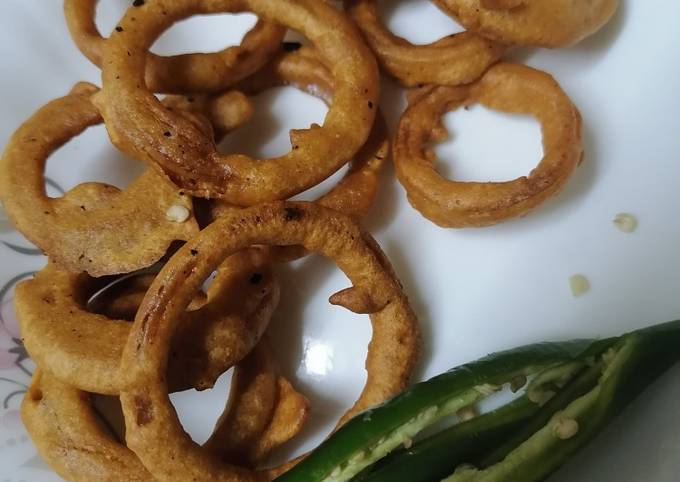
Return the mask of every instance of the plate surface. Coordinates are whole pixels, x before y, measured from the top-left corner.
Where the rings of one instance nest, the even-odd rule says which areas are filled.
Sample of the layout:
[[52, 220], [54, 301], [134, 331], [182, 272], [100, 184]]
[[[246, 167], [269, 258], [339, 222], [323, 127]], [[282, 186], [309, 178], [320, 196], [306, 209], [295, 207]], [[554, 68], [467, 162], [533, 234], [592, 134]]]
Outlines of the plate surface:
[[[423, 325], [426, 350], [416, 378], [425, 378], [492, 351], [539, 340], [609, 335], [680, 317], [680, 223], [677, 215], [680, 144], [676, 122], [680, 104], [676, 81], [680, 76], [679, 2], [624, 0], [619, 14], [602, 32], [573, 48], [554, 51], [524, 50], [513, 53], [513, 58], [553, 73], [581, 110], [585, 124], [587, 159], [562, 193], [528, 217], [488, 229], [455, 231], [436, 228], [410, 207], [390, 165], [385, 170], [380, 196], [366, 223], [391, 259]], [[314, 446], [358, 394], [365, 380], [362, 362], [370, 335], [367, 319], [327, 304], [328, 295], [348, 285], [343, 275], [327, 261], [311, 258], [282, 269], [282, 302], [271, 327], [278, 354], [287, 373], [311, 399], [313, 410], [305, 439], [275, 455], [280, 459]], [[0, 146], [4, 146], [14, 129], [42, 104], [65, 93], [78, 79], [99, 83], [99, 72], [82, 57], [69, 39], [59, 1], [3, 0], [0, 4], [0, 98]], [[550, 480], [561, 481], [669, 482], [678, 480], [680, 444], [680, 369], [674, 369], [648, 390], [609, 429]], [[60, 480], [41, 461], [23, 429], [18, 409], [33, 368], [21, 345], [12, 306], [14, 284], [42, 267], [45, 259], [0, 216], [0, 478], [2, 482]], [[452, 164], [439, 166], [443, 172], [458, 179], [501, 180], [526, 174], [540, 157], [540, 131], [533, 120], [495, 114], [479, 108], [448, 114], [444, 120], [453, 137], [436, 150]], [[49, 161], [47, 172], [55, 193], [83, 181], [104, 181], [123, 187], [143, 169], [139, 164], [122, 156], [110, 145], [103, 128], [97, 126], [61, 149]], [[325, 109], [321, 102], [291, 89], [278, 89], [258, 97], [256, 119], [230, 144], [251, 153], [274, 154], [288, 150], [287, 129], [322, 121]], [[253, 22], [253, 16], [197, 18], [175, 26], [153, 48], [162, 54], [215, 49], [236, 41]], [[402, 0], [383, 11], [395, 31], [415, 41], [426, 42], [456, 30], [456, 25], [424, 0]], [[174, 400], [186, 428], [198, 441], [205, 439], [225, 399], [228, 374], [212, 392], [179, 394]], [[382, 106], [393, 129], [404, 105], [402, 91], [385, 79]], [[108, 0], [101, 2], [98, 23], [108, 33], [130, 2]], [[633, 212], [640, 221], [636, 233], [623, 235], [610, 222], [618, 212]], [[588, 276], [593, 290], [578, 299], [571, 296], [568, 279], [574, 272]]]

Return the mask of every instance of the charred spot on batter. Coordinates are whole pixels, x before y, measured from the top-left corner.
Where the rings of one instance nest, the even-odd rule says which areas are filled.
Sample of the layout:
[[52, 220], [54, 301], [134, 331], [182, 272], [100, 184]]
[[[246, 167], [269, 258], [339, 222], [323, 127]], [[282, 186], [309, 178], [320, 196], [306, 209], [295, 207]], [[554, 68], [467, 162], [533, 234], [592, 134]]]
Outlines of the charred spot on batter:
[[137, 426], [144, 426], [153, 421], [153, 410], [151, 402], [148, 398], [140, 396], [135, 396], [134, 402], [135, 406], [136, 422]]
[[123, 27], [120, 26], [116, 26], [115, 28], [116, 32], [122, 32], [124, 31]]
[[150, 313], [146, 313], [142, 320], [141, 325], [140, 335], [138, 337], [136, 341], [136, 349], [138, 353], [141, 349], [141, 347], [145, 337], [147, 336], [148, 322], [150, 317]]
[[250, 283], [255, 285], [260, 283], [262, 281], [263, 277], [264, 276], [260, 273], [253, 273], [251, 277], [250, 278]]
[[145, 1], [146, 0], [134, 0], [132, 4], [135, 7], [139, 7], [144, 5]]
[[285, 213], [284, 218], [286, 222], [294, 221], [302, 219], [302, 218], [304, 214], [302, 210], [296, 207], [288, 207], [283, 209]]
[[298, 50], [302, 47], [302, 44], [298, 42], [283, 42], [282, 45], [282, 49], [287, 52], [292, 52]]
[[31, 400], [35, 402], [40, 402], [43, 398], [43, 393], [41, 389], [37, 388], [30, 388], [29, 391], [29, 395]]
[[196, 256], [198, 254], [198, 250], [194, 249], [191, 249], [190, 252], [192, 256]]

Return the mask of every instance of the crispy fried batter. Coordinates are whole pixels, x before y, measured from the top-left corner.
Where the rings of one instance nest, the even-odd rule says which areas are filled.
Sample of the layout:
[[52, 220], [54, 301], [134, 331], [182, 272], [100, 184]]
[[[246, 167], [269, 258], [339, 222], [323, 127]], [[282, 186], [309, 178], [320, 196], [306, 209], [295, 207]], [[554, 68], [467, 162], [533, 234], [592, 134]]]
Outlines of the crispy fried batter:
[[[360, 219], [366, 216], [376, 197], [379, 185], [380, 170], [389, 154], [389, 142], [386, 124], [379, 111], [372, 129], [365, 144], [351, 160], [349, 169], [343, 179], [327, 193], [314, 201], [321, 205]], [[308, 47], [300, 47], [296, 50], [288, 52], [284, 49], [278, 57], [255, 75], [246, 79], [235, 87], [250, 95], [256, 95], [273, 87], [289, 85], [316, 96], [328, 103], [332, 102], [334, 80], [332, 74], [321, 62], [318, 52]], [[280, 261], [297, 259], [307, 254], [299, 245], [275, 248], [272, 254]], [[213, 200], [212, 205], [212, 218], [216, 219], [226, 212], [231, 212], [233, 206], [221, 200]], [[221, 112], [212, 100], [205, 103], [205, 110], [212, 112]], [[230, 125], [236, 124], [236, 120], [223, 119]]]
[[[74, 272], [85, 271], [95, 276], [130, 272], [153, 264], [163, 256], [173, 240], [187, 240], [199, 231], [192, 213], [192, 199], [154, 171], [148, 170], [122, 191], [112, 186], [101, 183], [82, 183], [59, 198], [49, 198], [45, 191], [44, 169], [47, 159], [52, 152], [88, 127], [101, 122], [101, 118], [89, 98], [98, 89], [90, 84], [78, 84], [71, 94], [48, 103], [23, 124], [12, 136], [0, 161], [0, 195], [5, 209], [18, 230], [60, 265]], [[182, 223], [168, 219], [167, 213], [174, 205], [190, 214]]]
[[366, 40], [376, 55], [381, 67], [403, 85], [411, 87], [423, 84], [457, 85], [474, 81], [491, 65], [499, 59], [507, 48], [503, 45], [471, 32], [463, 32], [445, 37], [433, 43], [424, 45], [415, 45], [405, 39], [392, 34], [381, 21], [377, 9], [378, 0], [345, 0], [346, 10], [361, 30]]
[[[231, 390], [232, 395], [223, 414], [220, 418], [213, 433], [203, 446], [226, 462], [232, 462], [251, 467], [255, 467], [262, 463], [273, 449], [295, 436], [301, 429], [307, 418], [309, 407], [309, 401], [294, 389], [288, 380], [278, 375], [278, 365], [265, 337], [238, 367], [233, 376]], [[267, 412], [268, 418], [261, 415]]]
[[[376, 63], [355, 28], [341, 12], [319, 0], [280, 0], [273, 2], [266, 0], [177, 0], [172, 3], [160, 0], [148, 0], [142, 5], [130, 10], [119, 24], [124, 29], [108, 40], [104, 50], [103, 89], [97, 99], [113, 143], [125, 152], [163, 170], [167, 177], [191, 194], [199, 197], [222, 198], [236, 205], [246, 206], [261, 202], [288, 198], [318, 183], [336, 171], [354, 155], [366, 141], [374, 120], [378, 102], [379, 79]], [[305, 34], [318, 49], [325, 64], [334, 75], [334, 96], [323, 125], [291, 132], [291, 152], [279, 158], [256, 160], [240, 154], [225, 155], [218, 153], [214, 141], [192, 123], [165, 108], [144, 85], [141, 78], [149, 46], [162, 31], [173, 23], [195, 13], [237, 12], [246, 9], [266, 19], [274, 19], [284, 25]]]
[[[514, 217], [523, 216], [562, 188], [582, 159], [583, 151], [581, 120], [578, 110], [553, 78], [549, 74], [516, 64], [496, 64], [480, 80], [472, 84], [458, 87], [434, 86], [425, 88], [412, 94], [409, 107], [401, 118], [394, 146], [394, 160], [398, 178], [406, 190], [410, 203], [427, 218], [443, 227], [476, 227], [492, 225]], [[429, 140], [437, 140], [446, 131], [440, 120], [445, 112], [477, 102], [495, 110], [534, 116], [542, 125], [544, 157], [530, 174], [508, 182], [462, 182], [446, 180], [435, 171], [435, 154], [428, 145]]]
[[610, 20], [618, 8], [619, 0], [432, 0], [444, 10], [450, 13], [467, 29], [493, 40], [510, 45], [535, 46], [553, 48], [570, 46], [599, 30]]
[[[229, 254], [254, 244], [275, 245], [300, 245], [334, 259], [349, 278], [357, 291], [369, 297], [372, 306], [384, 307], [371, 315], [373, 334], [366, 361], [367, 383], [359, 399], [343, 418], [349, 417], [396, 394], [406, 386], [419, 352], [419, 333], [416, 319], [400, 286], [375, 242], [351, 218], [313, 203], [278, 202], [237, 211], [214, 222], [173, 256], [149, 290], [135, 321], [124, 351], [121, 368], [127, 376], [121, 399], [126, 421], [126, 441], [158, 480], [179, 480], [250, 481], [265, 479], [266, 475], [224, 463], [195, 444], [182, 429], [167, 395], [167, 388], [161, 375], [167, 362], [168, 344], [184, 310], [207, 275]], [[199, 250], [204, 256], [191, 256], [191, 250]]]
[[[119, 393], [125, 373], [120, 370], [121, 355], [131, 327], [131, 323], [87, 311], [87, 301], [101, 286], [102, 281], [83, 274], [68, 273], [51, 263], [32, 279], [17, 285], [15, 305], [25, 345], [30, 355], [44, 371], [73, 386], [89, 392], [114, 395]], [[250, 352], [260, 339], [278, 302], [279, 286], [266, 255], [255, 248], [236, 253], [219, 266], [215, 279], [208, 288], [205, 304], [183, 313], [173, 339], [168, 368], [168, 381], [171, 391], [193, 388], [203, 389], [211, 387], [219, 376]], [[198, 259], [204, 255], [197, 251], [191, 258]]]
[[[148, 88], [153, 92], [176, 93], [218, 92], [255, 72], [275, 54], [285, 33], [286, 29], [273, 21], [259, 20], [255, 26], [244, 36], [239, 46], [229, 47], [216, 53], [196, 53], [164, 57], [149, 53], [146, 62], [145, 81]], [[98, 0], [64, 0], [65, 17], [72, 37], [79, 49], [91, 62], [100, 67], [102, 63], [102, 52], [107, 40], [101, 36], [95, 22], [96, 7]], [[115, 36], [124, 33], [123, 25], [117, 25], [111, 35]]]
[[[77, 482], [107, 481], [146, 482], [155, 479], [142, 464], [136, 455], [103, 426], [101, 420], [93, 408], [91, 395], [70, 386], [43, 372], [37, 371], [22, 404], [22, 418], [28, 432], [41, 455], [59, 475], [70, 481]], [[307, 418], [308, 402], [302, 395], [295, 391], [287, 380], [278, 374], [278, 369], [269, 348], [265, 344], [256, 346], [253, 352], [236, 366], [226, 409], [215, 430], [215, 434], [221, 434], [224, 447], [207, 441], [205, 448], [225, 460], [253, 467], [267, 456], [270, 451], [284, 443], [297, 434]], [[244, 383], [244, 379], [258, 381], [258, 383]]]

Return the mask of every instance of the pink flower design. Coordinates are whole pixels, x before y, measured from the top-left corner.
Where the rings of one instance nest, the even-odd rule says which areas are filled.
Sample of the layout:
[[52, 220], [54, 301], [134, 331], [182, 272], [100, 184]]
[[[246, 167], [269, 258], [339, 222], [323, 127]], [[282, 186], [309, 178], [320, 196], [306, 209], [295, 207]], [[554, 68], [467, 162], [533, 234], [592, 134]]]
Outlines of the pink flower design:
[[6, 336], [8, 336], [15, 339], [20, 337], [18, 323], [13, 304], [13, 298], [5, 300], [0, 304], [0, 318], [2, 321], [2, 325], [0, 325], [0, 339]]
[[13, 409], [5, 412], [2, 418], [2, 426], [8, 430], [22, 430], [23, 426], [21, 418], [20, 411], [15, 409]]

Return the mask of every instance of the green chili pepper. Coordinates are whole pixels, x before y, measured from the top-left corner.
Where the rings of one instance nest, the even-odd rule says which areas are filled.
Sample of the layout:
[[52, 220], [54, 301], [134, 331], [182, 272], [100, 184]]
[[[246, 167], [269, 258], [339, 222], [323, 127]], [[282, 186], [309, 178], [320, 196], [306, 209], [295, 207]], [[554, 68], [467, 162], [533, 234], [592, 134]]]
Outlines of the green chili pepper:
[[482, 454], [485, 448], [500, 443], [517, 430], [542, 408], [522, 396], [498, 409], [453, 426], [415, 444], [408, 449], [397, 451], [375, 464], [375, 468], [353, 478], [351, 482], [376, 482], [380, 481], [403, 482], [431, 482], [433, 476], [441, 479], [448, 475], [460, 464], [474, 460]]
[[512, 450], [532, 436], [538, 430], [548, 423], [556, 412], [565, 408], [574, 399], [587, 393], [595, 387], [601, 374], [602, 368], [601, 363], [591, 367], [584, 368], [569, 381], [564, 388], [549, 400], [537, 412], [525, 425], [516, 431], [488, 454], [478, 461], [469, 459], [468, 462], [480, 467], [488, 467], [504, 459]]
[[417, 384], [381, 406], [368, 410], [349, 421], [331, 437], [325, 441], [302, 462], [288, 472], [277, 478], [277, 482], [294, 482], [347, 481], [367, 467], [402, 445], [409, 445], [414, 436], [428, 426], [447, 416], [488, 396], [516, 377], [532, 375], [556, 364], [585, 359], [612, 345], [617, 339], [610, 339], [593, 343], [589, 340], [578, 340], [560, 343], [541, 343], [498, 353], [456, 368], [422, 383]]
[[[356, 480], [375, 482], [388, 481], [439, 482], [445, 468], [449, 473], [460, 466], [445, 482], [495, 482], [517, 480], [528, 482], [542, 480], [595, 435], [651, 382], [680, 358], [680, 320], [615, 338], [596, 341], [580, 340], [561, 343], [542, 343], [495, 354], [457, 368], [413, 387], [391, 400], [354, 418], [317, 448], [306, 460], [276, 480], [280, 482], [338, 482], [350, 480], [360, 473]], [[487, 396], [518, 376], [536, 376], [527, 390], [527, 396], [495, 411], [460, 424], [412, 446], [411, 439], [425, 427]], [[527, 398], [536, 401], [535, 413], [520, 418], [514, 409]], [[408, 450], [399, 451], [372, 469], [365, 469], [402, 445], [411, 446]], [[479, 468], [459, 464], [463, 461], [472, 462]], [[520, 419], [520, 428], [507, 429]]]
[[557, 469], [571, 456], [595, 436], [627, 405], [634, 399], [653, 381], [680, 359], [680, 320], [621, 336], [617, 343], [602, 354], [602, 367], [597, 385], [585, 394], [572, 400], [564, 410], [555, 412], [548, 422], [510, 452], [500, 462], [479, 470], [468, 466], [462, 467], [444, 482], [495, 482], [516, 480], [526, 482], [541, 481]]

